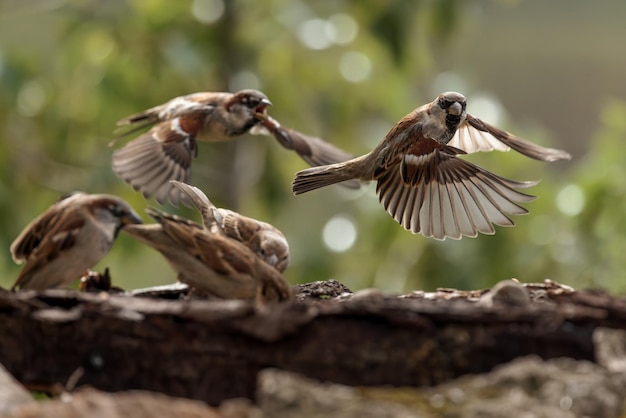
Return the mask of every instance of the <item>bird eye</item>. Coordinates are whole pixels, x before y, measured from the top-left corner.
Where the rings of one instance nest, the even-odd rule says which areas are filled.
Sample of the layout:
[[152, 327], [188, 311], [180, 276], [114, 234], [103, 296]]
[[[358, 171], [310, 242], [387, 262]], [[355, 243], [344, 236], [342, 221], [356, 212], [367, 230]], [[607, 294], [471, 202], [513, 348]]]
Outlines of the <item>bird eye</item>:
[[119, 216], [123, 214], [124, 210], [120, 206], [116, 205], [110, 205], [108, 209], [114, 216]]
[[438, 102], [439, 107], [443, 109], [447, 109], [451, 106], [452, 102], [444, 97], [441, 97]]
[[260, 102], [258, 99], [250, 96], [244, 96], [242, 99], [242, 104], [243, 104], [249, 107], [253, 107], [257, 106]]

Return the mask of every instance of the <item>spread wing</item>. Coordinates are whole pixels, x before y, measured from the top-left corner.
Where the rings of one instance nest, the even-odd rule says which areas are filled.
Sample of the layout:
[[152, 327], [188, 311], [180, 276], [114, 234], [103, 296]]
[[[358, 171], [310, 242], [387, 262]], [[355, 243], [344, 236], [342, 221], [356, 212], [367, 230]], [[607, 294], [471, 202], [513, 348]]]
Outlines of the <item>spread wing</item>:
[[565, 151], [556, 149], [542, 147], [511, 134], [468, 114], [465, 121], [460, 125], [454, 136], [448, 145], [461, 149], [468, 153], [497, 150], [500, 151], [507, 151], [511, 148], [531, 158], [543, 161], [567, 160], [571, 159], [571, 155]]
[[197, 155], [197, 137], [205, 125], [207, 120], [215, 110], [217, 101], [224, 98], [229, 93], [219, 93], [205, 92], [178, 97], [164, 104], [128, 117], [119, 121], [117, 125], [128, 125], [136, 127], [124, 133], [116, 139], [126, 136], [146, 127], [154, 125], [152, 129], [127, 144], [113, 153], [112, 166], [115, 173], [123, 180], [139, 191], [147, 198], [154, 196], [159, 203], [167, 201], [176, 206], [181, 200], [187, 204], [187, 199], [181, 191], [169, 183], [169, 179], [188, 183], [190, 178], [190, 169], [192, 161]]
[[[266, 115], [259, 115], [262, 120], [260, 125], [268, 130], [284, 148], [295, 151], [300, 157], [312, 167], [319, 166], [328, 165], [349, 160], [353, 158], [354, 156], [326, 141], [320, 138], [307, 135], [295, 130], [281, 126], [279, 122], [272, 118]], [[341, 184], [347, 187], [357, 189], [361, 186], [358, 180], [343, 181]]]
[[517, 182], [503, 178], [457, 157], [460, 150], [439, 144], [435, 141], [422, 137], [419, 141], [420, 145], [411, 148], [404, 154], [400, 163], [382, 170], [378, 174], [377, 192], [381, 203], [389, 214], [406, 229], [414, 233], [422, 233], [424, 236], [442, 240], [446, 238], [459, 239], [463, 236], [475, 237], [478, 233], [489, 234], [496, 233], [492, 225], [509, 226], [515, 225], [507, 214], [517, 215], [527, 213], [526, 209], [516, 203], [532, 201], [535, 197], [521, 193], [514, 189], [534, 186], [537, 182]]

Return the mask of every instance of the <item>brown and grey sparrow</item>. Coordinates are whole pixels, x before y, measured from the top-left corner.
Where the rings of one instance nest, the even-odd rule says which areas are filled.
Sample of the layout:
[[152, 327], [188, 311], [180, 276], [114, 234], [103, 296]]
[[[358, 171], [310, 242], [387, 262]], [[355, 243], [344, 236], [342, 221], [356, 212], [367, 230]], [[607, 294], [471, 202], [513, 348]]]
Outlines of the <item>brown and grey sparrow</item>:
[[221, 233], [244, 244], [259, 257], [282, 273], [287, 268], [289, 261], [289, 247], [285, 236], [273, 225], [244, 216], [236, 212], [227, 209], [219, 208], [212, 204], [204, 192], [198, 188], [172, 179], [171, 183], [185, 193], [202, 216], [204, 226], [214, 233]]
[[156, 220], [156, 224], [128, 226], [124, 231], [160, 252], [178, 275], [178, 280], [189, 285], [201, 293], [207, 293], [225, 299], [235, 299], [254, 300], [264, 302], [275, 302], [292, 299], [291, 290], [280, 272], [260, 258], [242, 243], [223, 234], [213, 232], [204, 226], [189, 220], [154, 209], [148, 208], [147, 213]]
[[[271, 104], [264, 93], [254, 90], [243, 90], [236, 93], [218, 92], [203, 92], [177, 97], [163, 104], [123, 119], [118, 122], [119, 126], [129, 125], [133, 127], [115, 140], [132, 134], [144, 128], [152, 126], [149, 131], [141, 135], [113, 153], [112, 166], [115, 173], [146, 197], [154, 196], [159, 203], [167, 201], [177, 206], [182, 197], [180, 190], [170, 184], [169, 179], [188, 183], [190, 179], [190, 170], [193, 159], [197, 156], [197, 141], [204, 142], [227, 141], [248, 133], [256, 135], [267, 135], [269, 129], [259, 123], [267, 118], [266, 111]], [[310, 142], [307, 147], [291, 148], [301, 155], [307, 162], [334, 163], [351, 157], [331, 145], [320, 140]], [[273, 126], [273, 122], [267, 122], [263, 125]]]
[[159, 203], [169, 201], [176, 206], [181, 198], [180, 191], [169, 183], [169, 180], [189, 181], [192, 160], [197, 156], [197, 141], [215, 142], [226, 141], [249, 132], [259, 121], [255, 114], [263, 114], [271, 103], [263, 93], [255, 90], [243, 90], [236, 93], [214, 92], [201, 92], [175, 98], [163, 104], [120, 120], [117, 125], [130, 125], [134, 127], [116, 139], [132, 134], [146, 127], [153, 126], [149, 131], [141, 135], [113, 153], [112, 164], [114, 172], [146, 197], [154, 196]]
[[385, 210], [408, 231], [441, 240], [447, 238], [458, 239], [464, 236], [476, 237], [478, 233], [491, 234], [495, 232], [493, 225], [514, 226], [507, 214], [520, 215], [528, 212], [517, 202], [528, 202], [536, 197], [514, 190], [534, 186], [538, 182], [518, 182], [503, 178], [458, 157], [459, 155], [478, 151], [505, 150], [511, 148], [529, 157], [544, 161], [553, 161], [571, 158], [570, 154], [561, 150], [542, 147], [515, 136], [486, 123], [466, 112], [466, 98], [455, 91], [439, 95], [433, 102], [415, 109], [394, 126], [376, 148], [367, 154], [345, 162], [303, 170], [297, 173], [293, 185], [293, 191], [297, 195], [322, 187], [352, 179], [377, 182], [377, 194]]
[[139, 217], [125, 201], [115, 196], [103, 194], [87, 194], [78, 192], [61, 199], [26, 226], [9, 248], [15, 262], [19, 264], [26, 262], [12, 289], [31, 290], [40, 290], [67, 285], [78, 278], [102, 259], [109, 251], [120, 229], [128, 225], [142, 222]]

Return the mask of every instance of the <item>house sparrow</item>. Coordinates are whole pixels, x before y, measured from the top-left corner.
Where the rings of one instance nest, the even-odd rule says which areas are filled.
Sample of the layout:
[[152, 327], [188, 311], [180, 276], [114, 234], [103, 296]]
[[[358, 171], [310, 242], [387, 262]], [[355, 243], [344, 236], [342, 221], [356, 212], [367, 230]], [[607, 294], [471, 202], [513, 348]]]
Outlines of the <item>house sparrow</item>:
[[[133, 127], [112, 142], [147, 127], [154, 126], [148, 131], [113, 153], [112, 166], [115, 173], [134, 188], [142, 192], [146, 198], [154, 196], [159, 203], [168, 201], [176, 206], [183, 196], [179, 190], [168, 183], [169, 179], [188, 183], [190, 178], [190, 169], [192, 161], [197, 155], [197, 141], [212, 142], [230, 140], [247, 133], [258, 135], [268, 135], [268, 129], [258, 124], [265, 118], [267, 108], [272, 104], [264, 94], [255, 90], [243, 90], [236, 93], [214, 92], [203, 92], [177, 97], [163, 104], [120, 120], [117, 125], [129, 125]], [[352, 157], [320, 140], [310, 142], [306, 147], [292, 148], [308, 161], [315, 161], [317, 157], [321, 163], [334, 163]]]
[[432, 102], [414, 110], [397, 123], [375, 149], [367, 154], [345, 162], [303, 170], [297, 173], [293, 185], [293, 192], [297, 195], [322, 187], [347, 180], [377, 181], [377, 194], [385, 210], [408, 231], [441, 240], [447, 238], [458, 239], [464, 236], [476, 237], [478, 233], [491, 234], [495, 232], [492, 224], [507, 226], [515, 225], [506, 215], [528, 213], [515, 202], [527, 202], [536, 198], [514, 190], [534, 186], [539, 182], [518, 182], [503, 178], [458, 157], [469, 152], [513, 149], [529, 157], [545, 161], [552, 161], [571, 158], [570, 154], [564, 151], [541, 147], [492, 126], [466, 113], [466, 98], [457, 92], [447, 92], [440, 95]]
[[173, 180], [170, 182], [187, 195], [192, 203], [201, 214], [204, 226], [214, 233], [223, 234], [244, 244], [259, 257], [282, 273], [287, 268], [289, 261], [289, 247], [285, 236], [273, 225], [247, 217], [230, 210], [215, 207], [204, 193], [199, 188]]
[[42, 290], [66, 285], [78, 278], [88, 269], [100, 261], [109, 251], [120, 229], [130, 224], [137, 224], [142, 222], [140, 218], [125, 201], [115, 196], [103, 194], [87, 194], [79, 192], [59, 200], [29, 224], [25, 228], [10, 246], [10, 251], [14, 261], [19, 264], [26, 263], [12, 288], [24, 290]]
[[176, 206], [181, 199], [180, 191], [168, 183], [170, 179], [189, 182], [192, 159], [197, 156], [197, 141], [226, 141], [249, 132], [259, 121], [255, 115], [266, 113], [266, 108], [272, 104], [263, 93], [255, 90], [243, 90], [237, 93], [203, 92], [177, 97], [163, 104], [120, 120], [117, 124], [135, 126], [113, 141], [147, 127], [154, 125], [149, 131], [141, 135], [113, 153], [112, 164], [114, 172], [146, 197], [154, 196], [160, 204], [168, 200]]
[[170, 215], [150, 207], [146, 212], [158, 222], [148, 225], [135, 225], [125, 228], [125, 232], [157, 250], [164, 256], [174, 271], [178, 272], [178, 279], [199, 291], [209, 293], [221, 298], [252, 300], [263, 302], [274, 302], [292, 299], [291, 290], [280, 272], [261, 259], [242, 243], [224, 235], [214, 233], [201, 225], [174, 215]]

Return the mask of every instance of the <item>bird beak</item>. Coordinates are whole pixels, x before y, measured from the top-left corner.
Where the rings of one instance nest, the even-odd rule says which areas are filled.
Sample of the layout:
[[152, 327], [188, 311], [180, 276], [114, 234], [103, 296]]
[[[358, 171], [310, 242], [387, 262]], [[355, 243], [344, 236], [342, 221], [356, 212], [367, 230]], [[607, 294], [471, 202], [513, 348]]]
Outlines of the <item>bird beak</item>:
[[272, 106], [272, 103], [267, 99], [262, 99], [259, 104], [255, 109], [255, 112], [261, 114], [265, 114], [268, 107]]
[[136, 212], [132, 211], [131, 212], [121, 217], [121, 221], [122, 225], [135, 224], [143, 224], [142, 220]]
[[454, 115], [457, 116], [461, 115], [462, 111], [463, 111], [462, 106], [459, 102], [454, 102], [448, 109], [448, 114]]

